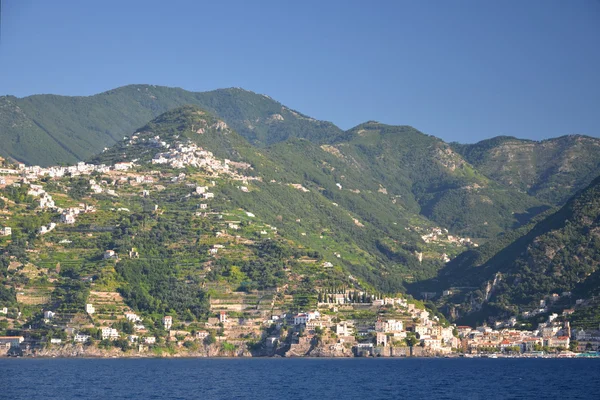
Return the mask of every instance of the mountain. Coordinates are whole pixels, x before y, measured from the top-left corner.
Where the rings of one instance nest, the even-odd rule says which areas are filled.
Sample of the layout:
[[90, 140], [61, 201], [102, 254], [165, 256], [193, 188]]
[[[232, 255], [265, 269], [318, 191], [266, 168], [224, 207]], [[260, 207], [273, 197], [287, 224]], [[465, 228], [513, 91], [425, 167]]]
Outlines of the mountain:
[[[46, 336], [53, 332], [39, 310], [50, 309], [60, 313], [62, 325], [127, 327], [113, 321], [125, 310], [139, 311], [158, 337], [168, 336], [160, 320], [165, 315], [173, 315], [187, 330], [205, 327], [204, 322], [214, 310], [227, 310], [239, 320], [311, 309], [319, 302], [340, 297], [362, 304], [376, 298], [408, 291], [416, 296], [451, 290], [435, 302], [454, 319], [480, 320], [533, 311], [546, 296], [571, 291], [554, 306], [567, 306], [580, 297], [587, 308], [579, 307], [573, 315], [583, 327], [593, 324], [597, 314], [588, 310], [598, 289], [597, 255], [599, 179], [558, 210], [528, 194], [484, 175], [451, 145], [408, 126], [391, 126], [371, 121], [328, 139], [290, 137], [269, 145], [255, 146], [222, 117], [198, 106], [184, 105], [165, 112], [128, 133], [89, 160], [94, 164], [42, 170], [36, 167], [12, 172], [11, 160], [1, 160], [6, 172], [0, 190], [2, 234], [0, 301], [16, 315], [16, 308], [33, 327], [44, 326]], [[355, 320], [377, 318], [375, 311], [352, 309], [342, 316]], [[18, 331], [16, 323], [0, 321], [3, 333]], [[98, 307], [95, 317], [82, 313], [90, 302]], [[265, 338], [262, 331], [242, 339], [254, 342]]]
[[480, 172], [442, 140], [422, 133], [409, 126], [392, 126], [369, 121], [351, 129], [340, 139], [332, 143], [331, 148], [341, 157], [354, 163], [390, 192], [399, 197], [407, 208], [424, 216], [460, 235], [479, 238], [490, 238], [508, 229], [518, 226], [544, 209], [544, 203], [524, 193], [496, 182]]
[[[600, 212], [600, 176], [586, 188], [578, 193], [557, 211], [546, 215], [495, 243], [489, 243], [477, 249], [469, 250], [447, 264], [434, 279], [417, 284], [413, 290], [437, 291], [450, 290], [452, 294], [441, 299], [440, 306], [447, 308], [450, 314], [467, 320], [474, 318], [480, 321], [486, 318], [500, 319], [513, 315], [534, 314], [545, 305], [539, 301], [545, 301], [549, 311], [562, 309], [575, 305], [575, 299], [592, 299], [600, 294]], [[600, 323], [600, 313], [596, 313], [596, 320]], [[555, 304], [549, 300], [561, 299]]]
[[[185, 106], [164, 113], [113, 146], [92, 159], [93, 163], [110, 165], [116, 162], [134, 161], [154, 170], [165, 170], [160, 163], [149, 164], [158, 152], [165, 155], [176, 147], [192, 143], [220, 158], [248, 166], [244, 171], [248, 191], [241, 191], [235, 186], [224, 185], [214, 190], [227, 200], [228, 206], [250, 210], [260, 219], [276, 227], [281, 235], [323, 255], [334, 255], [333, 263], [374, 288], [391, 292], [403, 290], [403, 279], [422, 279], [432, 276], [442, 264], [443, 253], [454, 255], [463, 250], [465, 245], [454, 243], [433, 246], [422, 245], [418, 231], [436, 226], [418, 214], [418, 208], [405, 206], [405, 200], [385, 191], [369, 174], [331, 153], [331, 147], [296, 138], [262, 149], [253, 146], [225, 123], [207, 111], [194, 106]], [[420, 263], [417, 253], [425, 253]]]
[[21, 98], [10, 96], [0, 97], [0, 138], [3, 144], [0, 150], [0, 155], [13, 158], [27, 164], [49, 165], [74, 162], [87, 159], [116, 142], [153, 118], [171, 109], [188, 104], [197, 105], [223, 119], [235, 130], [255, 145], [263, 146], [292, 137], [302, 137], [317, 141], [334, 137], [343, 133], [340, 129], [328, 122], [318, 121], [286, 107], [266, 96], [235, 88], [196, 93], [181, 89], [149, 85], [130, 85], [91, 96], [77, 96], [37, 95]]
[[587, 186], [596, 176], [600, 175], [600, 140], [582, 135], [570, 135], [536, 142], [508, 137], [497, 137], [474, 144], [451, 144], [454, 149], [483, 174], [498, 182], [535, 197], [543, 202], [556, 205], [562, 204], [577, 191]]
[[[388, 192], [408, 212], [421, 215], [455, 233], [481, 241], [518, 227], [549, 207], [560, 205], [600, 173], [600, 140], [583, 136], [570, 136], [538, 142], [500, 137], [470, 145], [450, 144], [408, 126], [391, 126], [371, 121], [344, 132], [331, 123], [315, 120], [288, 108], [266, 96], [235, 88], [196, 93], [181, 89], [147, 85], [130, 85], [92, 96], [78, 97], [39, 95], [19, 99], [10, 96], [0, 97], [0, 136], [3, 140], [0, 154], [26, 163], [43, 165], [68, 163], [91, 158], [160, 114], [184, 105], [195, 105], [219, 119], [254, 147], [267, 150], [271, 156], [286, 164], [276, 153], [281, 150], [290, 157], [290, 147], [275, 145], [294, 139], [304, 139], [316, 145], [309, 148], [317, 154], [306, 155], [315, 162], [324, 161], [337, 171], [346, 173], [334, 174], [339, 184], [353, 174], [353, 186]], [[313, 166], [299, 159], [296, 167], [310, 175], [316, 172]]]
[[[99, 340], [103, 338], [98, 328], [110, 326], [126, 335], [138, 331], [164, 339], [156, 345], [174, 346], [175, 337], [203, 330], [225, 335], [232, 345], [252, 348], [273, 333], [269, 317], [317, 309], [317, 303], [352, 302], [341, 310], [340, 317], [371, 323], [381, 314], [372, 300], [404, 291], [404, 282], [429, 278], [443, 265], [443, 254], [454, 256], [469, 246], [451, 239], [430, 221], [405, 207], [402, 201], [363, 177], [360, 169], [341, 161], [329, 148], [304, 139], [292, 138], [264, 149], [253, 146], [222, 119], [197, 106], [183, 106], [161, 114], [94, 158], [94, 164], [47, 168], [31, 167], [16, 171], [10, 161], [2, 160], [5, 173], [0, 188], [0, 248], [0, 309], [7, 308], [7, 317], [0, 320], [0, 334], [22, 334], [21, 326], [28, 326], [27, 338], [66, 337], [65, 326], [73, 327]], [[223, 310], [243, 329], [226, 331], [207, 318]], [[409, 300], [419, 314], [425, 305], [408, 298], [401, 312], [390, 306], [380, 312], [411, 322], [413, 317], [404, 312]], [[131, 311], [143, 316], [144, 328], [137, 328], [123, 317]], [[166, 314], [178, 322], [172, 335], [161, 321]], [[424, 243], [420, 235], [439, 230], [439, 241]], [[103, 346], [132, 346], [123, 336], [118, 343], [104, 342]], [[436, 314], [436, 323], [446, 323], [442, 316]]]

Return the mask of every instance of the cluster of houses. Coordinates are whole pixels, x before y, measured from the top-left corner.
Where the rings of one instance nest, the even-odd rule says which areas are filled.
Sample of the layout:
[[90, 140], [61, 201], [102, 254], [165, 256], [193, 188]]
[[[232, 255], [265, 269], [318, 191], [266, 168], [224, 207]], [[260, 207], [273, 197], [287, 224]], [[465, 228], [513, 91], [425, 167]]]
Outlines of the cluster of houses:
[[468, 326], [458, 326], [457, 329], [461, 342], [461, 346], [467, 353], [492, 352], [503, 352], [524, 353], [541, 352], [543, 348], [551, 348], [565, 351], [570, 348], [571, 340], [577, 337], [571, 331], [569, 322], [558, 322], [554, 321], [557, 315], [553, 313], [547, 322], [539, 324], [538, 328], [532, 331], [522, 330], [511, 328], [494, 329], [487, 326], [481, 326], [474, 329]]
[[[214, 157], [213, 153], [203, 149], [192, 143], [182, 144], [184, 143], [178, 143], [172, 146], [166, 145], [169, 151], [160, 152], [155, 155], [152, 160], [152, 164], [166, 164], [173, 168], [178, 169], [184, 168], [190, 166], [202, 169], [217, 176], [220, 174], [225, 174], [230, 176], [234, 179], [241, 180], [255, 179], [257, 178], [248, 177], [238, 174], [235, 170], [242, 170], [251, 168], [250, 164], [242, 162], [235, 162], [228, 159], [220, 160]], [[160, 141], [160, 139], [157, 135], [153, 140]]]
[[447, 228], [434, 227], [426, 229], [426, 233], [423, 233], [423, 228], [419, 227], [413, 227], [411, 228], [405, 228], [421, 232], [421, 239], [426, 243], [439, 243], [444, 242], [458, 245], [467, 246], [478, 247], [478, 244], [473, 242], [471, 238], [465, 237], [466, 238], [455, 236], [450, 234]]
[[[568, 322], [558, 322], [558, 314], [553, 314], [533, 331], [519, 330], [514, 327], [462, 326], [442, 324], [436, 316], [401, 297], [372, 298], [368, 304], [352, 302], [352, 295], [345, 293], [345, 297], [335, 296], [338, 300], [332, 303], [327, 302], [319, 303], [318, 309], [303, 312], [274, 315], [266, 319], [260, 317], [230, 318], [227, 311], [217, 311], [216, 316], [208, 318], [204, 329], [192, 331], [174, 329], [174, 317], [165, 314], [161, 319], [162, 328], [168, 333], [163, 340], [176, 342], [179, 346], [188, 341], [203, 341], [216, 329], [223, 329], [215, 340], [235, 343], [250, 332], [263, 339], [267, 348], [272, 348], [286, 339], [291, 331], [292, 347], [311, 342], [317, 335], [324, 341], [324, 345], [333, 352], [351, 348], [355, 354], [371, 354], [408, 355], [393, 351], [410, 348], [418, 349], [417, 355], [446, 355], [456, 352], [471, 354], [505, 353], [514, 356], [528, 356], [538, 354], [543, 350], [556, 350], [567, 354], [569, 348], [580, 353], [598, 351], [600, 346], [600, 330], [572, 330]], [[100, 327], [97, 339], [106, 340], [126, 340], [141, 350], [158, 343], [157, 332], [146, 328], [141, 317], [134, 312], [126, 311], [123, 318], [133, 323], [134, 333], [126, 334], [110, 326]], [[379, 316], [372, 320], [363, 318], [345, 319], [343, 311], [357, 309], [376, 311]], [[85, 343], [91, 339], [90, 335], [67, 327], [68, 342]], [[23, 344], [23, 337], [0, 338], [0, 349]], [[54, 311], [44, 311], [44, 318], [51, 321], [55, 316]], [[86, 304], [86, 312], [91, 315], [95, 312], [93, 304]], [[60, 338], [52, 338], [51, 344], [63, 344]]]

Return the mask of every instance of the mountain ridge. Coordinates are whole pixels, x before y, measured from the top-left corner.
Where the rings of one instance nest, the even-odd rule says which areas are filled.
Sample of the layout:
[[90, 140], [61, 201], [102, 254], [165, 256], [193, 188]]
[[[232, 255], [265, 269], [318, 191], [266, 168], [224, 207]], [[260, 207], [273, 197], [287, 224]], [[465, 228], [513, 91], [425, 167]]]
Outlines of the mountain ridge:
[[[448, 297], [440, 299], [440, 306], [446, 307], [448, 312], [467, 320], [474, 317], [481, 321], [481, 315], [497, 319], [537, 313], [544, 301], [551, 307], [547, 299], [556, 293], [565, 298], [558, 304], [563, 308], [575, 305], [575, 298], [589, 299], [600, 294], [596, 284], [600, 263], [597, 256], [600, 250], [599, 232], [600, 210], [600, 175], [586, 188], [578, 192], [561, 208], [542, 217], [512, 234], [500, 245], [491, 245], [492, 249], [483, 248], [471, 250], [448, 263], [429, 284], [425, 282], [415, 285], [421, 290], [451, 291], [457, 285], [475, 287], [465, 291], [456, 291]], [[600, 321], [600, 314], [595, 317]]]

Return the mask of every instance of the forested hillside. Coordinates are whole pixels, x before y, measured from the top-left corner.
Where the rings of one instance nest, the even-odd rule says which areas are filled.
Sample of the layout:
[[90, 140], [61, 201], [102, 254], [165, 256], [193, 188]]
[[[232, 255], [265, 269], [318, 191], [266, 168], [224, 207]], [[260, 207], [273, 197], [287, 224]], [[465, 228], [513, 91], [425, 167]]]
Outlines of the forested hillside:
[[414, 285], [416, 290], [452, 291], [451, 295], [440, 300], [450, 313], [460, 318], [473, 314], [480, 318], [494, 317], [499, 318], [536, 312], [555, 294], [563, 300], [555, 306], [564, 307], [574, 305], [576, 299], [590, 299], [600, 294], [598, 282], [600, 259], [600, 177], [585, 189], [572, 198], [560, 209], [516, 231], [506, 235], [498, 243], [490, 243], [477, 249], [469, 250], [447, 264], [433, 280]]
[[341, 130], [330, 123], [312, 119], [286, 107], [268, 97], [240, 89], [226, 89], [196, 93], [177, 88], [172, 88], [149, 85], [129, 85], [92, 96], [84, 97], [72, 97], [52, 95], [38, 95], [21, 98], [9, 96], [0, 97], [0, 138], [3, 144], [0, 148], [0, 155], [7, 156], [28, 164], [48, 165], [74, 162], [86, 159], [110, 146], [160, 114], [174, 108], [188, 104], [197, 105], [220, 117], [255, 145], [262, 146], [292, 137], [303, 137], [315, 140], [329, 139], [341, 134]]

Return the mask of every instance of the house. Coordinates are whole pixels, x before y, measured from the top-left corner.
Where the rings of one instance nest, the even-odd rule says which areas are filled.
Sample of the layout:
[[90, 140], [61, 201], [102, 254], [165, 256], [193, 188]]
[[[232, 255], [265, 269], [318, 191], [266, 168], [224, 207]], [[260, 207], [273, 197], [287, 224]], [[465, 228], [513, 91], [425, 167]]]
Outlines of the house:
[[117, 253], [113, 250], [106, 250], [103, 255], [103, 259], [117, 259], [118, 257]]
[[535, 347], [544, 345], [543, 344], [543, 340], [541, 338], [533, 337], [528, 337], [523, 340], [523, 345], [525, 353], [526, 352], [530, 352], [535, 351]]
[[12, 233], [12, 228], [10, 227], [2, 227], [4, 228], [0, 229], [0, 235], [3, 236], [10, 236]]
[[345, 304], [346, 302], [346, 295], [344, 294], [339, 294], [339, 293], [333, 295], [333, 303], [338, 304]]
[[196, 338], [200, 340], [204, 340], [205, 338], [209, 336], [209, 332], [204, 330], [200, 331], [199, 330], [196, 334]]
[[47, 226], [41, 226], [39, 232], [39, 233], [43, 235], [51, 231], [56, 227], [56, 223], [52, 222]]
[[423, 339], [423, 346], [432, 350], [437, 351], [441, 350], [442, 346], [441, 345], [441, 339], [440, 339], [436, 337], [429, 337], [431, 338], [427, 338]]
[[549, 339], [548, 339], [547, 343], [548, 347], [562, 347], [566, 349], [568, 349], [570, 344], [570, 338], [567, 336], [560, 336], [556, 337], [553, 337]]
[[143, 340], [145, 344], [155, 344], [156, 342], [156, 338], [152, 336], [153, 337], [144, 337]]
[[75, 216], [69, 213], [65, 214], [61, 214], [61, 222], [67, 224], [74, 224], [75, 222]]
[[136, 314], [132, 312], [127, 312], [126, 311], [125, 316], [128, 321], [134, 322], [138, 322], [141, 321], [141, 318]]
[[403, 325], [402, 321], [400, 321], [392, 319], [384, 321], [380, 319], [376, 322], [375, 326], [375, 330], [378, 332], [399, 332], [403, 330]]
[[219, 316], [218, 314], [219, 322], [224, 323], [228, 321], [226, 312], [224, 311], [220, 311]]
[[44, 319], [52, 319], [55, 315], [55, 313], [51, 311], [45, 311], [44, 314]]
[[20, 347], [20, 344], [24, 341], [24, 337], [20, 336], [0, 336], [0, 348], [4, 348], [9, 349], [13, 347]]
[[294, 325], [298, 325], [305, 324], [308, 322], [309, 318], [307, 314], [305, 313], [301, 313], [294, 316]]
[[387, 337], [385, 333], [383, 332], [377, 332], [376, 339], [376, 345], [379, 346], [386, 346], [387, 344]]
[[320, 320], [316, 320], [312, 319], [314, 320], [310, 320], [306, 323], [306, 327], [307, 331], [315, 333], [313, 332], [315, 332], [317, 328], [322, 329], [325, 327], [325, 322]]
[[334, 328], [335, 333], [339, 336], [351, 336], [354, 329], [345, 322], [341, 322], [341, 323], [335, 325]]
[[60, 344], [62, 343], [62, 339], [58, 338], [51, 338], [50, 341], [51, 344]]
[[107, 327], [101, 328], [101, 332], [102, 340], [106, 340], [107, 339], [111, 340], [115, 340], [119, 339], [119, 334], [117, 330], [113, 328]]
[[80, 334], [76, 334], [74, 338], [74, 341], [77, 343], [85, 343], [90, 339], [90, 335]]
[[429, 327], [425, 325], [416, 325], [414, 328], [414, 332], [420, 336], [429, 334]]
[[137, 335], [129, 335], [128, 337], [128, 341], [132, 343], [134, 343], [138, 341], [139, 340], [139, 336]]
[[8, 308], [6, 307], [4, 307], [0, 309], [0, 313], [5, 314], [9, 313], [8, 312]]
[[169, 330], [172, 326], [173, 322], [173, 320], [171, 316], [164, 316], [162, 320], [163, 325], [165, 329], [165, 330]]
[[86, 312], [89, 314], [93, 314], [95, 313], [95, 309], [93, 305], [91, 304], [86, 304]]
[[355, 348], [356, 350], [357, 355], [372, 355], [373, 353], [373, 343], [358, 343]]
[[119, 171], [125, 171], [133, 167], [133, 163], [131, 162], [119, 162], [114, 164], [114, 170]]

